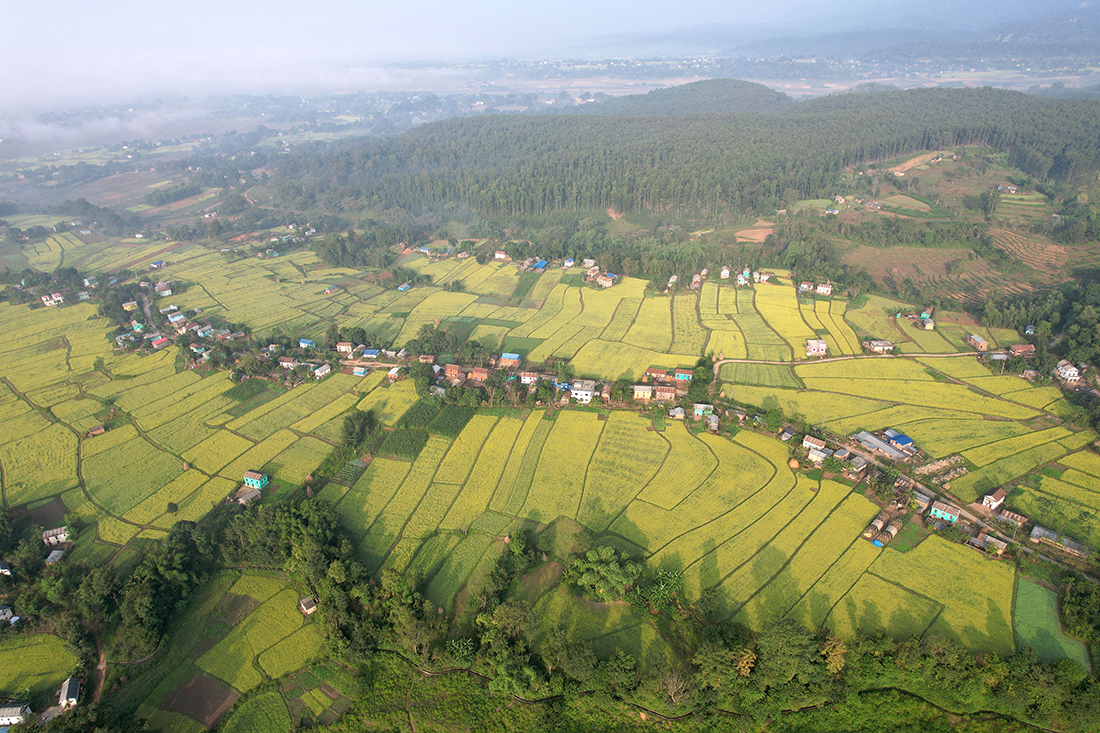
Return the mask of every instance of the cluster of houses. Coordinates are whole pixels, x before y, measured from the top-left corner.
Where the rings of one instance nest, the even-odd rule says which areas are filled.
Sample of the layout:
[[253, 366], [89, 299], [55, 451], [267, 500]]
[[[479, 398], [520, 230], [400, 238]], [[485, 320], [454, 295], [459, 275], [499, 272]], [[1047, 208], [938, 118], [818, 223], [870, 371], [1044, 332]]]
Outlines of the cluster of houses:
[[265, 473], [250, 468], [243, 473], [243, 482], [227, 501], [245, 506], [262, 496], [262, 489], [268, 485], [270, 481], [269, 476]]
[[799, 284], [798, 291], [799, 295], [818, 295], [831, 297], [833, 292], [833, 285], [829, 282], [815, 284], [808, 281], [804, 281]]
[[[754, 283], [767, 282], [773, 277], [773, 273], [754, 271], [748, 266], [744, 266], [740, 272], [735, 272], [729, 265], [720, 267], [719, 278], [725, 281], [734, 277], [737, 287], [748, 287]], [[710, 271], [706, 268], [702, 268], [699, 272], [692, 275], [690, 287], [694, 290], [699, 290]], [[679, 275], [671, 275], [668, 281], [666, 292], [673, 289], [679, 281]]]
[[[79, 703], [81, 690], [80, 681], [73, 676], [64, 681], [58, 693], [58, 704], [46, 710], [40, 717], [40, 723], [47, 723], [66, 711], [72, 709]], [[33, 711], [28, 703], [11, 704], [0, 707], [0, 729], [7, 731], [9, 726], [22, 726], [32, 721]]]

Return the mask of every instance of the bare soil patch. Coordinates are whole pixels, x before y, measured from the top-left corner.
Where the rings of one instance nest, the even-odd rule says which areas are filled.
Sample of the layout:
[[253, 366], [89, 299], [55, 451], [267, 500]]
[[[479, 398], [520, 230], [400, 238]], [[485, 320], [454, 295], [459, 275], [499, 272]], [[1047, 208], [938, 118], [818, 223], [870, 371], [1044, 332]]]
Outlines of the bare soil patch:
[[935, 156], [950, 156], [950, 151], [939, 151], [917, 156], [899, 165], [888, 169], [892, 172], [897, 173], [905, 173], [910, 170], [929, 163]]
[[775, 233], [775, 224], [759, 218], [758, 221], [751, 227], [735, 232], [735, 236], [739, 239], [756, 243], [764, 242], [768, 235]]
[[168, 696], [161, 705], [162, 709], [188, 716], [208, 729], [213, 727], [233, 704], [239, 699], [239, 695], [227, 685], [202, 673], [196, 675], [184, 685]]
[[60, 526], [64, 523], [66, 508], [59, 498], [29, 511], [30, 515], [36, 523], [47, 529]]

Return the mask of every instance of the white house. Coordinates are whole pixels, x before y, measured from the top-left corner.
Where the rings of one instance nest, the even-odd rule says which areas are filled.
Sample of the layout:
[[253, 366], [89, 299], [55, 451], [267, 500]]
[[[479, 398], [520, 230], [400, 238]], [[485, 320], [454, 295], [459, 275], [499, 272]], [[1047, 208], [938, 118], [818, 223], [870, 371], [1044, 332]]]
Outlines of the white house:
[[1006, 493], [1003, 489], [999, 488], [997, 490], [985, 496], [984, 497], [982, 502], [984, 506], [996, 512], [1003, 504], [1006, 498]]
[[808, 357], [827, 356], [827, 345], [825, 341], [820, 339], [812, 339], [806, 341], [806, 356]]
[[68, 709], [74, 707], [78, 704], [80, 695], [80, 681], [73, 677], [69, 677], [63, 684], [59, 693], [59, 706], [64, 709]]
[[820, 451], [825, 449], [826, 443], [822, 440], [808, 435], [803, 437], [802, 446], [805, 448], [812, 450], [816, 450]]
[[327, 364], [323, 364], [316, 368], [313, 372], [316, 379], [321, 379], [327, 375], [331, 372], [331, 367]]
[[578, 379], [573, 382], [571, 386], [571, 397], [582, 404], [589, 404], [594, 396], [596, 385], [593, 380]]
[[23, 725], [31, 717], [32, 713], [29, 703], [21, 705], [14, 705], [0, 708], [0, 726]]
[[728, 280], [730, 276], [730, 268], [727, 266], [723, 266], [720, 271], [720, 279]]
[[1067, 360], [1063, 359], [1058, 362], [1055, 371], [1057, 377], [1064, 382], [1077, 382], [1080, 377], [1080, 371]]
[[831, 283], [826, 283], [818, 284], [816, 287], [816, 294], [824, 296], [832, 296], [832, 287]]

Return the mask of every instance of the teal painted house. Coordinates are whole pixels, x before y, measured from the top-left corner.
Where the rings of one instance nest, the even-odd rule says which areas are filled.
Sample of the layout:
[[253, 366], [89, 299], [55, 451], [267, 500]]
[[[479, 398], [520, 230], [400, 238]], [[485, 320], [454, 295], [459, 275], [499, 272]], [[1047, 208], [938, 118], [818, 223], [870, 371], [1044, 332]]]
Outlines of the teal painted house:
[[269, 478], [267, 474], [253, 470], [249, 470], [244, 473], [244, 482], [249, 488], [261, 489], [269, 483]]

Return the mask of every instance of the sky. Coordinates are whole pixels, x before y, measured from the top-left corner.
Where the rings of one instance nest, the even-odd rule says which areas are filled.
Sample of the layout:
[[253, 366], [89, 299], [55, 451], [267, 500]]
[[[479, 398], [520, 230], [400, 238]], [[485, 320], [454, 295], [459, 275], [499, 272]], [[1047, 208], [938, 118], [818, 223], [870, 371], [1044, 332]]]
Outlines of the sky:
[[[825, 28], [843, 22], [869, 22], [882, 17], [901, 17], [915, 7], [951, 7], [950, 17], [964, 16], [969, 5], [979, 15], [993, 0], [929, 0], [915, 5], [907, 0], [847, 0], [842, 12], [819, 0], [556, 0], [552, 3], [509, 0], [307, 0], [194, 0], [173, 3], [127, 0], [0, 0], [0, 28], [6, 30], [0, 48], [0, 113], [12, 114], [75, 105], [184, 95], [195, 96], [239, 92], [257, 94], [431, 88], [433, 80], [415, 72], [379, 68], [387, 62], [421, 60], [472, 60], [510, 56], [547, 56], [593, 46], [592, 39], [661, 32], [683, 27], [728, 23], [746, 35]], [[1044, 4], [1024, 0], [998, 0], [996, 13]]]

